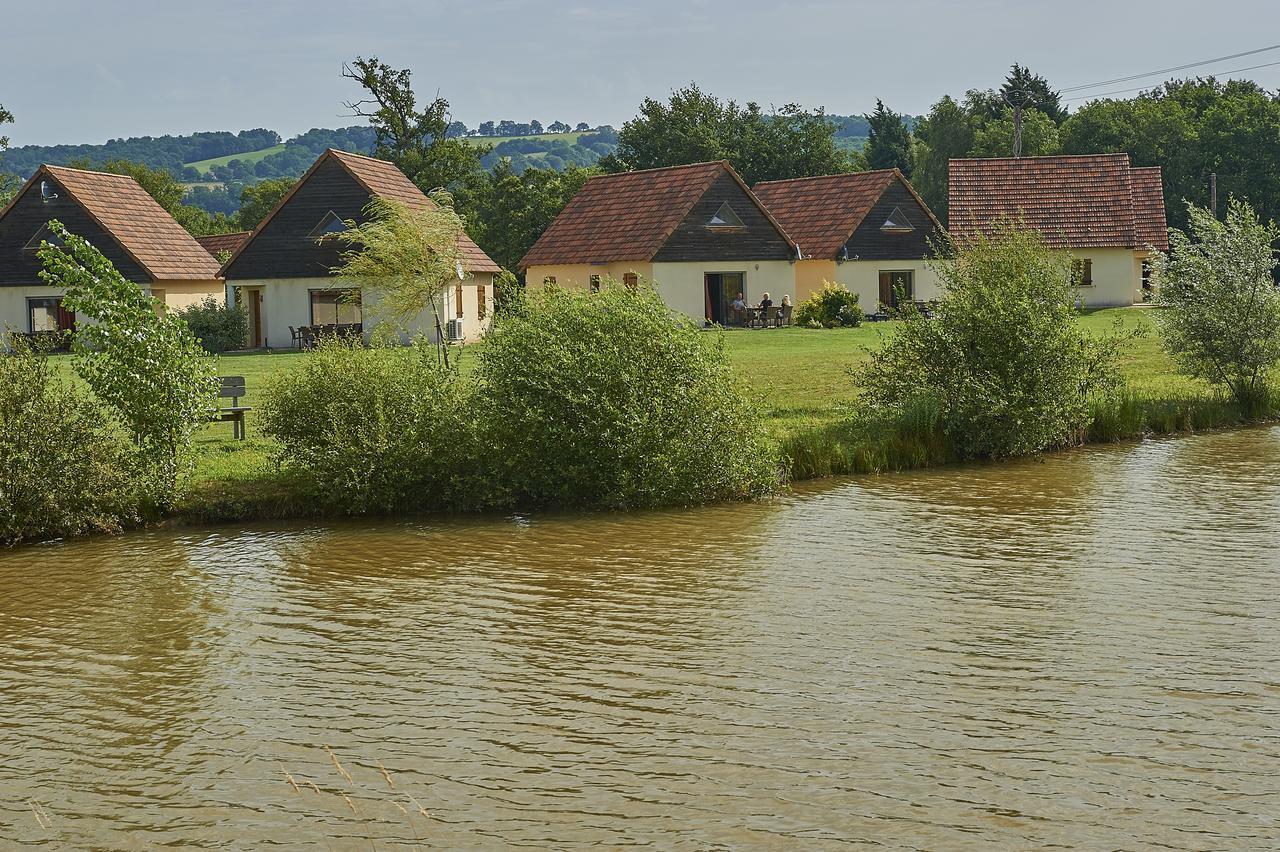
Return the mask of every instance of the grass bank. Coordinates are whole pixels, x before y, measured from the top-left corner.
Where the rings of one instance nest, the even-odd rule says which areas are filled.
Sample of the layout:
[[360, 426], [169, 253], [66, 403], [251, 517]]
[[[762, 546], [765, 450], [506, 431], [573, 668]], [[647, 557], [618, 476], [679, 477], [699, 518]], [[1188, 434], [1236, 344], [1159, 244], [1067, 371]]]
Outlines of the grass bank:
[[[883, 336], [894, 334], [896, 323], [877, 323], [853, 329], [813, 330], [799, 328], [727, 332], [727, 354], [744, 387], [760, 399], [768, 426], [782, 446], [793, 479], [908, 469], [952, 462], [925, 414], [896, 423], [858, 423], [856, 417], [860, 370]], [[1146, 335], [1133, 341], [1121, 364], [1129, 389], [1111, 404], [1097, 407], [1087, 441], [1105, 442], [1239, 425], [1252, 420], [1234, 405], [1223, 400], [1205, 383], [1178, 375], [1163, 351], [1148, 308], [1095, 310], [1079, 319], [1085, 328], [1100, 334], [1117, 326], [1146, 328]], [[232, 441], [230, 424], [210, 424], [196, 437], [197, 479], [176, 513], [181, 521], [208, 522], [305, 517], [317, 513], [294, 479], [276, 466], [274, 444], [262, 435], [259, 423], [251, 412], [245, 441]], [[269, 377], [300, 366], [309, 353], [284, 352], [221, 356], [219, 373], [245, 376], [248, 390], [247, 405], [257, 405]], [[462, 371], [467, 373], [475, 364], [474, 346], [462, 351]]]

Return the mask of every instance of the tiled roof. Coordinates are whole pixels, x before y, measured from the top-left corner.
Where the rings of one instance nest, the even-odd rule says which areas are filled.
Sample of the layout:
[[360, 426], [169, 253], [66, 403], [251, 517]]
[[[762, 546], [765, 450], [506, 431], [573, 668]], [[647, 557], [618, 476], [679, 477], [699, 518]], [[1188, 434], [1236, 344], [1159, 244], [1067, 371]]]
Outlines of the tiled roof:
[[212, 280], [218, 276], [218, 264], [183, 227], [130, 176], [88, 171], [58, 166], [44, 165], [31, 180], [45, 172], [55, 179], [121, 246], [154, 280]]
[[[331, 158], [341, 164], [345, 170], [373, 196], [400, 201], [415, 209], [422, 209], [435, 205], [394, 163], [330, 148], [320, 156], [294, 186], [244, 240], [224, 266], [229, 267], [243, 250], [267, 225], [279, 210], [287, 204], [297, 190], [325, 160]], [[458, 242], [464, 268], [469, 272], [498, 273], [502, 269], [464, 232]]]
[[[880, 170], [758, 183], [752, 190], [799, 245], [805, 257], [834, 259], [891, 183], [899, 179], [915, 195], [910, 185], [897, 169]], [[922, 199], [921, 206], [927, 208]]]
[[1160, 167], [1133, 167], [1131, 171], [1135, 221], [1135, 237], [1139, 245], [1149, 245], [1164, 251], [1168, 251], [1168, 239], [1166, 213], [1162, 183], [1162, 173]]
[[[961, 242], [980, 233], [990, 233], [1000, 218], [1018, 220], [1040, 231], [1047, 244], [1060, 247], [1138, 247], [1147, 244], [1135, 219], [1135, 198], [1133, 174], [1127, 153], [1015, 158], [950, 160], [949, 178], [949, 222], [951, 235]], [[1139, 177], [1142, 198], [1151, 199], [1158, 185], [1149, 177]], [[1150, 228], [1149, 220], [1142, 228]]]
[[[326, 154], [337, 160], [371, 193], [381, 198], [401, 201], [415, 210], [433, 206], [433, 202], [393, 163], [329, 148]], [[459, 247], [464, 267], [467, 271], [497, 273], [501, 269], [468, 235], [462, 234], [459, 239]]]
[[249, 238], [250, 230], [232, 233], [197, 236], [196, 241], [212, 256], [216, 258], [219, 253], [226, 251], [234, 253]]
[[726, 169], [733, 173], [726, 161], [711, 162], [590, 177], [519, 263], [522, 270], [535, 265], [568, 264], [619, 261], [648, 261], [655, 255], [695, 204]]

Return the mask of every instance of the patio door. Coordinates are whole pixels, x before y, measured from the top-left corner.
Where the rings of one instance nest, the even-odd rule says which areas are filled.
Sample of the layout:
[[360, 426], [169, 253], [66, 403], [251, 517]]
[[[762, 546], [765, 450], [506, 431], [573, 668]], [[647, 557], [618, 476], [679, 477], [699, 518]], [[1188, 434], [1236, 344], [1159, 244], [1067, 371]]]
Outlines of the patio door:
[[263, 298], [261, 289], [236, 288], [236, 300], [245, 311], [248, 321], [248, 338], [246, 342], [251, 349], [263, 348]]
[[735, 272], [731, 273], [704, 273], [705, 318], [707, 322], [728, 326], [734, 319], [732, 304], [739, 294], [744, 292], [744, 273]]

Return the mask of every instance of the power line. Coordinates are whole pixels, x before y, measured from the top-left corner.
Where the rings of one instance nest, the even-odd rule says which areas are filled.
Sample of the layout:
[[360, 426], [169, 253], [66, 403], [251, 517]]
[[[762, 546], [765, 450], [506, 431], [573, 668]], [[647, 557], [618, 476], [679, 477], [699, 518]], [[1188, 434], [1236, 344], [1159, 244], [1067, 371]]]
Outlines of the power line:
[[[1133, 88], [1098, 94], [1081, 95], [1071, 98], [1064, 98], [1063, 102], [1106, 98], [1115, 95], [1147, 90], [1152, 86], [1141, 86]], [[1218, 73], [1212, 76], [1222, 76], [1270, 67], [1280, 66], [1280, 61], [1276, 61]]]
[[[1236, 53], [1224, 56], [1134, 75], [1102, 81], [1096, 83], [1071, 87], [1060, 90], [1060, 93], [1064, 93], [1114, 84], [1156, 75], [1184, 70], [1200, 66], [1270, 51], [1280, 49], [1279, 44], [1253, 50]], [[1079, 98], [1067, 99], [1074, 100]]]

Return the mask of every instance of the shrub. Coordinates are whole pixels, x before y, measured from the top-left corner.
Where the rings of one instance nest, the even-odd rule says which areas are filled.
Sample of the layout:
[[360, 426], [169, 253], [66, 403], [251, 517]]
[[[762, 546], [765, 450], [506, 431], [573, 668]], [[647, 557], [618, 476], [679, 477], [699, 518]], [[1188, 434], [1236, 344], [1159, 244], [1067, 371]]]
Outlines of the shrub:
[[822, 288], [796, 307], [794, 321], [796, 325], [814, 328], [830, 328], [842, 326], [856, 327], [862, 323], [863, 315], [858, 303], [858, 295], [835, 283], [824, 281]]
[[239, 304], [226, 304], [224, 300], [213, 295], [176, 313], [185, 322], [203, 349], [212, 354], [244, 348], [248, 334], [248, 314]]
[[326, 340], [299, 370], [278, 377], [264, 389], [260, 415], [264, 433], [280, 442], [282, 461], [305, 475], [317, 502], [329, 511], [354, 514], [461, 508], [484, 502], [477, 480], [477, 457], [468, 392], [453, 370], [440, 368], [433, 345], [423, 340], [412, 348], [388, 347], [363, 348], [358, 341]]
[[1166, 349], [1183, 372], [1225, 388], [1253, 416], [1264, 414], [1270, 403], [1269, 380], [1280, 358], [1280, 293], [1272, 274], [1277, 265], [1273, 244], [1280, 239], [1280, 230], [1274, 222], [1262, 223], [1250, 205], [1233, 198], [1229, 203], [1225, 222], [1219, 221], [1211, 212], [1189, 204], [1189, 235], [1173, 229], [1170, 235], [1170, 257], [1158, 277], [1164, 309], [1156, 314]]
[[83, 533], [116, 531], [139, 520], [138, 478], [130, 442], [108, 412], [55, 376], [47, 360], [15, 340], [13, 354], [0, 356], [0, 545]]
[[88, 242], [68, 232], [61, 223], [53, 219], [47, 224], [62, 244], [42, 243], [38, 253], [45, 267], [39, 274], [46, 283], [64, 288], [64, 306], [91, 321], [80, 324], [74, 338], [75, 367], [98, 399], [110, 407], [133, 435], [149, 476], [148, 500], [163, 509], [173, 503], [184, 475], [190, 471], [190, 443], [195, 428], [206, 421], [216, 402], [217, 374], [184, 321], [157, 311], [158, 303], [117, 271], [110, 261]]
[[869, 403], [896, 419], [928, 398], [939, 412], [938, 423], [952, 452], [960, 458], [999, 457], [1032, 453], [1081, 441], [1091, 422], [1091, 399], [1115, 389], [1119, 382], [1115, 359], [1123, 338], [1115, 334], [1093, 337], [1078, 326], [1068, 255], [1047, 248], [1038, 234], [1005, 223], [990, 237], [982, 237], [957, 255], [933, 262], [943, 284], [943, 296], [930, 320], [909, 304], [902, 309], [902, 326], [872, 358], [865, 381]]
[[675, 317], [651, 287], [627, 288], [608, 281], [598, 293], [549, 288], [527, 295], [523, 312], [500, 314], [480, 355], [477, 398], [482, 433], [495, 444], [496, 475], [518, 504], [619, 508], [682, 504], [748, 497], [766, 492], [778, 481], [778, 457], [755, 410], [728, 369], [720, 333], [700, 331], [690, 320]]

